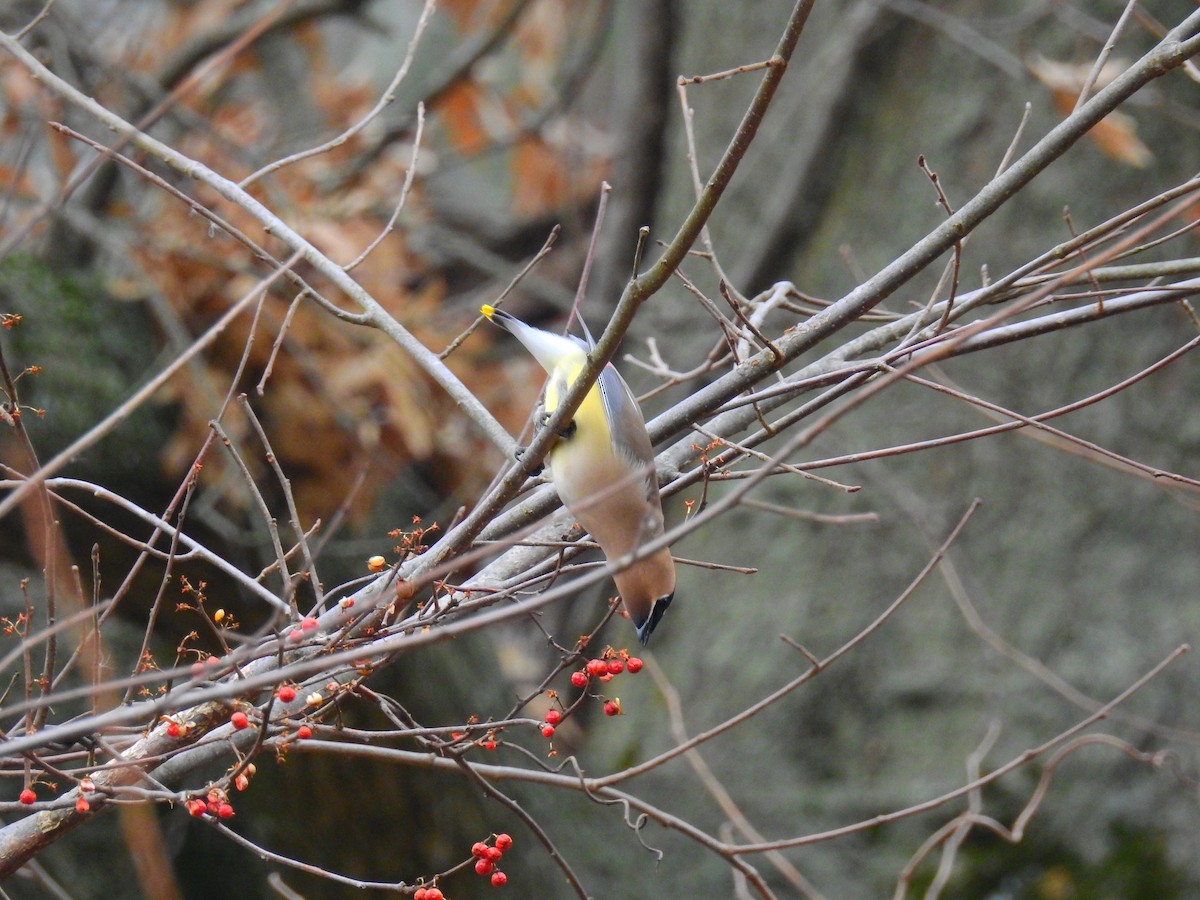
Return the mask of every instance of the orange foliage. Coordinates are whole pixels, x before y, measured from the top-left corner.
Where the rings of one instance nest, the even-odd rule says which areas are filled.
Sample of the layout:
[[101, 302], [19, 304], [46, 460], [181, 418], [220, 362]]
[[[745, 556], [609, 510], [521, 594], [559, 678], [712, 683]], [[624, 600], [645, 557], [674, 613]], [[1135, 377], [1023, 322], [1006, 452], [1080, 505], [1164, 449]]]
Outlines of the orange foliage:
[[484, 125], [481, 106], [488, 98], [477, 85], [469, 81], [463, 81], [454, 85], [445, 93], [439, 106], [440, 118], [446, 129], [452, 145], [462, 156], [472, 156], [486, 147], [490, 140]]
[[[182, 371], [159, 398], [178, 407], [176, 431], [160, 452], [164, 469], [173, 480], [188, 472], [225, 395], [246, 392], [297, 497], [303, 525], [329, 517], [347, 501], [351, 519], [363, 520], [382, 484], [416, 463], [437, 477], [446, 496], [474, 494], [492, 473], [498, 460], [457, 408], [400, 349], [379, 332], [339, 321], [306, 298], [287, 319], [297, 288], [279, 278], [256, 309], [238, 318], [197, 364]], [[430, 107], [424, 150], [431, 166], [480, 153], [497, 142], [506, 147], [511, 183], [496, 185], [496, 199], [509, 202], [513, 217], [547, 217], [563, 206], [591, 203], [604, 162], [567, 136], [557, 145], [538, 135], [520, 135], [520, 127], [553, 93], [576, 2], [529, 3], [516, 30], [485, 66], [470, 68]], [[196, 66], [205, 75], [181, 87], [169, 137], [175, 148], [237, 182], [263, 163], [337, 134], [357, 123], [378, 100], [378, 86], [347, 80], [331, 64], [319, 23], [306, 23], [285, 34], [309, 61], [298, 89], [309, 104], [306, 115], [324, 120], [321, 135], [292, 135], [293, 111], [279, 108], [258, 54], [271, 44], [258, 44], [212, 66], [213, 56]], [[270, 272], [248, 249], [179, 202], [140, 183], [136, 203], [110, 203], [104, 213], [129, 235], [127, 255], [141, 276], [121, 276], [121, 295], [163, 297], [186, 332], [199, 335]], [[403, 187], [411, 148], [378, 154], [366, 168], [354, 168], [373, 133], [369, 128], [326, 153], [286, 166], [255, 183], [250, 191], [337, 263], [348, 264], [382, 233]], [[357, 282], [428, 347], [438, 351], [471, 321], [477, 301], [465, 312], [447, 309], [447, 282], [436, 265], [411, 248], [407, 234], [435, 215], [418, 178], [408, 198], [403, 220], [352, 273]], [[240, 0], [201, 0], [164, 6], [152, 22], [152, 39], [130, 40], [120, 64], [150, 80], [186, 44], [244, 8]], [[510, 363], [488, 358], [493, 335], [485, 330], [460, 347], [447, 364], [515, 433], [524, 424], [540, 380], [532, 370], [521, 370], [521, 391], [509, 390]], [[0, 62], [1, 129], [10, 138], [23, 126], [16, 110], [55, 102], [17, 66]], [[248, 214], [197, 183], [175, 180], [176, 184], [278, 258], [291, 253]], [[494, 27], [510, 6], [485, 0], [442, 0], [438, 13], [470, 37]], [[235, 404], [221, 424], [261, 485], [272, 484], [263, 449]], [[91, 151], [56, 135], [48, 154], [60, 185]], [[201, 477], [211, 486], [237, 474], [219, 446], [206, 457]], [[307, 265], [295, 271], [324, 297], [354, 313], [351, 303]], [[32, 201], [34, 193], [25, 172], [0, 167], [0, 187]], [[130, 109], [122, 81], [98, 84], [95, 93], [120, 111]], [[354, 495], [354, 484], [367, 471], [367, 488]], [[271, 367], [262, 396], [254, 389]], [[244, 375], [237, 385], [230, 383], [243, 363]]]
[[[1114, 111], [1096, 124], [1087, 135], [1106, 156], [1136, 168], [1146, 168], [1153, 160], [1153, 152], [1136, 134], [1136, 121], [1129, 115]], [[1050, 90], [1052, 100], [1061, 115], [1065, 117], [1072, 113], [1091, 69], [1091, 64], [1076, 65], [1058, 62], [1035, 56], [1028, 61], [1029, 70]], [[1104, 87], [1125, 65], [1114, 59], [1103, 68], [1095, 83], [1093, 91]]]

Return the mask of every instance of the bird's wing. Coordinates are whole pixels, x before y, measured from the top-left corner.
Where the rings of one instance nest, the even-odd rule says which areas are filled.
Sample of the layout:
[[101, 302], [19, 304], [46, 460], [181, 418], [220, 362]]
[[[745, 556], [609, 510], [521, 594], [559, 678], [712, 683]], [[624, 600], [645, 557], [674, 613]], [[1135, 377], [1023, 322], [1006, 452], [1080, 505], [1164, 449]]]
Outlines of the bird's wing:
[[640, 408], [631, 390], [613, 366], [609, 363], [602, 372], [597, 382], [609, 429], [609, 434], [614, 456], [625, 463], [632, 470], [643, 469], [646, 497], [655, 518], [659, 518], [661, 528], [661, 510], [657, 479], [654, 467], [654, 452]]

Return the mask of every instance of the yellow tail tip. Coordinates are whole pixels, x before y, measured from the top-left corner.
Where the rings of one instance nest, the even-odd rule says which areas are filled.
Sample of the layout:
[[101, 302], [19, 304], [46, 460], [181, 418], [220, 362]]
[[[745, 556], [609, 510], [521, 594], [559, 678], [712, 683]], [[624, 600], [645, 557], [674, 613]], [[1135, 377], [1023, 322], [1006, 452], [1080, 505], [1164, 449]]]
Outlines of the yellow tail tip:
[[480, 307], [480, 311], [482, 315], [490, 319], [496, 311], [495, 307], [485, 304]]

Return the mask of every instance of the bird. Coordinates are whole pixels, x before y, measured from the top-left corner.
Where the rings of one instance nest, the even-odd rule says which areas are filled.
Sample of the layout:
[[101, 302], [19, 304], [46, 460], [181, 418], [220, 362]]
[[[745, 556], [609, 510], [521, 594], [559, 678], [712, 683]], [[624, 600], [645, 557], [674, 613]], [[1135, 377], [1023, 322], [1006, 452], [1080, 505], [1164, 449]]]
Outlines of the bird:
[[[609, 362], [589, 390], [569, 423], [564, 426], [546, 457], [555, 489], [566, 508], [601, 547], [608, 561], [616, 561], [664, 534], [664, 519], [655, 470], [652, 445], [636, 399], [613, 365]], [[486, 304], [480, 310], [485, 317], [517, 338], [549, 375], [544, 394], [545, 423], [569, 391], [586, 365], [594, 343], [585, 326], [586, 341], [571, 335], [559, 335], [536, 328], [502, 310]], [[674, 561], [669, 548], [663, 547], [616, 572], [613, 579], [642, 645], [646, 645], [674, 598], [676, 579]]]

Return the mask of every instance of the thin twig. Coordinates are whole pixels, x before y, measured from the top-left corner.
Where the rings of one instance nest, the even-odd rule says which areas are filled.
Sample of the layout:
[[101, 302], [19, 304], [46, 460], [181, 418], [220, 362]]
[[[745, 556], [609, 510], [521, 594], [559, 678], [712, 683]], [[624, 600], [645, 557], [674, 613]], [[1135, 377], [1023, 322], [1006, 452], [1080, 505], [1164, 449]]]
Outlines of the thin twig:
[[[417, 172], [419, 151], [423, 137], [425, 122], [425, 109], [423, 104], [417, 104], [417, 122], [410, 159], [400, 193], [391, 215], [381, 232], [368, 244], [358, 256], [344, 267], [345, 271], [350, 272], [369, 256], [372, 251], [393, 231], [400, 214], [405, 206]], [[432, 4], [436, 0], [428, 0]]]
[[1095, 85], [1125, 29], [1135, 10], [1140, 0], [1128, 0], [1124, 9], [1113, 27], [1112, 31], [1097, 57], [1081, 88], [1073, 110], [1077, 111], [1089, 98]]
[[[261, 178], [291, 164], [323, 154], [343, 145], [362, 130], [382, 113], [385, 108], [395, 100], [396, 93], [410, 69], [415, 53], [436, 5], [436, 0], [426, 0], [407, 46], [404, 58], [392, 79], [372, 109], [356, 122], [334, 138], [318, 146], [307, 149], [277, 160], [261, 168], [239, 182], [238, 187], [244, 189]], [[416, 149], [420, 142], [419, 134], [423, 125], [424, 104], [417, 104], [418, 137], [414, 139], [413, 163], [415, 163]], [[406, 176], [405, 189], [402, 193], [402, 198], [407, 192], [407, 187], [411, 180]], [[345, 268], [349, 271], [360, 261], [361, 257]]]

